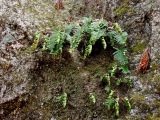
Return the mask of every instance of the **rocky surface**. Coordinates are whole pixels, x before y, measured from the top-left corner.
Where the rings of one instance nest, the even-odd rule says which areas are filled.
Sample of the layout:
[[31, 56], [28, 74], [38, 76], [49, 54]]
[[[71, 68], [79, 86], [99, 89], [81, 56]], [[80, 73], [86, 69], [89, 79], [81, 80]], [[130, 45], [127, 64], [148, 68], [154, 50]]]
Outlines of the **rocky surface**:
[[[54, 7], [54, 1], [50, 0], [0, 0], [0, 117], [7, 120], [10, 119], [49, 119], [54, 120], [55, 115], [57, 118], [66, 119], [67, 115], [71, 119], [81, 119], [85, 116], [85, 119], [93, 119], [100, 112], [96, 112], [91, 114], [86, 114], [82, 107], [77, 107], [76, 113], [68, 108], [69, 114], [64, 110], [61, 111], [65, 113], [64, 118], [60, 111], [56, 110], [57, 106], [52, 105], [56, 95], [58, 95], [57, 90], [60, 91], [62, 85], [56, 84], [51, 80], [57, 76], [50, 76], [50, 74], [58, 74], [60, 79], [66, 76], [64, 71], [68, 69], [61, 64], [59, 69], [58, 67], [54, 72], [53, 68], [48, 68], [47, 70], [43, 70], [48, 64], [45, 63], [37, 58], [34, 53], [31, 54], [25, 51], [33, 39], [33, 35], [35, 31], [47, 31], [54, 28], [63, 26], [71, 16], [76, 21], [82, 17], [87, 16], [91, 16], [94, 18], [103, 18], [110, 21], [115, 21], [121, 24], [121, 25], [129, 35], [129, 43], [130, 67], [132, 71], [131, 78], [134, 82], [134, 88], [129, 93], [133, 106], [130, 114], [121, 119], [150, 119], [157, 120], [160, 116], [160, 95], [160, 44], [160, 0], [151, 1], [153, 0], [64, 0], [65, 9], [63, 10], [56, 11]], [[135, 74], [134, 70], [139, 62], [142, 52], [149, 44], [151, 47], [151, 67], [146, 74], [139, 75]], [[74, 93], [74, 89], [78, 89], [78, 84], [76, 88], [66, 83], [73, 94], [70, 98], [75, 102], [70, 103], [73, 108], [86, 101], [78, 101], [81, 97]], [[89, 81], [89, 70], [87, 69], [80, 74], [76, 73], [77, 80], [83, 78]], [[40, 71], [36, 69], [37, 64], [43, 67], [38, 67]], [[69, 66], [73, 72], [74, 67]], [[104, 117], [100, 116], [97, 118], [100, 119]], [[75, 97], [79, 99], [74, 101]], [[84, 76], [86, 72], [88, 76]], [[80, 82], [80, 86], [84, 87]], [[78, 113], [77, 117], [74, 116]], [[54, 63], [55, 66], [58, 65]]]

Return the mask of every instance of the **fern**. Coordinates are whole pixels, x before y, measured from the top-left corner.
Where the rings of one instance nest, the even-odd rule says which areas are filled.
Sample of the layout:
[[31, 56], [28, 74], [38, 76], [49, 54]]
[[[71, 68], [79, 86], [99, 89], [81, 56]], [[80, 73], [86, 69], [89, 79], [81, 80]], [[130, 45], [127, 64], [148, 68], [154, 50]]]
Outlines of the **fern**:
[[69, 40], [70, 44], [70, 51], [74, 51], [72, 50], [77, 49], [78, 46], [82, 39], [83, 35], [83, 29], [82, 28], [78, 26], [76, 29], [77, 29], [74, 35], [72, 36], [70, 42]]
[[126, 66], [128, 63], [128, 59], [126, 55], [126, 51], [128, 50], [125, 49], [128, 35], [127, 33], [122, 31], [122, 30], [118, 24], [119, 23], [114, 23], [113, 26], [114, 29], [108, 32], [107, 34], [110, 39], [111, 45], [115, 50], [116, 48], [116, 50], [113, 54], [115, 59], [119, 62], [123, 73], [129, 73], [128, 67]]
[[45, 50], [49, 50], [50, 52], [51, 53], [55, 55], [57, 55], [61, 53], [63, 48], [63, 44], [64, 42], [65, 36], [64, 32], [59, 31], [55, 31], [51, 36], [46, 38], [45, 41], [45, 43], [43, 47]]
[[40, 32], [36, 32], [35, 35], [35, 37], [32, 45], [31, 46], [30, 50], [33, 51], [37, 48], [40, 38], [41, 34]]
[[114, 58], [122, 65], [124, 65], [128, 64], [128, 59], [126, 55], [125, 56], [126, 49], [124, 48], [120, 49], [116, 49], [118, 50], [113, 53], [114, 54]]
[[115, 107], [114, 105], [115, 109], [115, 114], [118, 118], [119, 114], [119, 110], [120, 112], [119, 107], [119, 98], [118, 96], [115, 100]]
[[[101, 42], [103, 46], [104, 49], [106, 49], [107, 45], [105, 40], [104, 37], [106, 36], [106, 32], [107, 22], [106, 22], [102, 20], [98, 20], [100, 21], [95, 21], [90, 24], [90, 26], [88, 25], [89, 30], [88, 28], [87, 31], [85, 30], [87, 29], [83, 30], [88, 33], [90, 34], [90, 38], [88, 42], [87, 41], [87, 46], [85, 50], [84, 57], [85, 58], [90, 55], [90, 54], [92, 50], [91, 47], [92, 49], [91, 45], [92, 47], [101, 37]], [[83, 27], [84, 29], [84, 26]]]
[[110, 76], [113, 77], [114, 77], [118, 68], [117, 64], [113, 64], [112, 69], [108, 72], [110, 72]]
[[125, 45], [127, 40], [128, 34], [126, 32], [118, 33], [115, 31], [112, 31], [108, 32], [108, 35], [111, 41], [111, 45], [113, 46], [117, 43], [120, 45]]
[[117, 23], [113, 23], [114, 30], [118, 33], [122, 33], [122, 30], [119, 24]]
[[67, 93], [63, 92], [65, 93], [62, 93], [59, 97], [58, 95], [57, 100], [63, 107], [64, 108], [65, 108], [67, 104]]
[[89, 95], [89, 99], [94, 105], [96, 102], [96, 97], [94, 93], [90, 93]]
[[66, 35], [70, 35], [72, 31], [75, 27], [76, 25], [74, 23], [70, 23], [72, 24], [66, 25], [65, 30]]
[[78, 47], [80, 43], [84, 38], [84, 35], [88, 34], [86, 38], [85, 36], [85, 45], [82, 51], [83, 51], [84, 58], [85, 58], [90, 55], [93, 49], [93, 45], [95, 45], [97, 41], [100, 41], [104, 49], [108, 48], [107, 47], [107, 44], [105, 38], [107, 35], [110, 39], [111, 45], [114, 49], [118, 50], [117, 51], [113, 53], [114, 57], [120, 64], [123, 72], [126, 73], [128, 72], [128, 68], [125, 66], [128, 64], [128, 60], [127, 57], [124, 52], [127, 50], [125, 49], [124, 49], [126, 45], [127, 39], [128, 34], [125, 31], [124, 33], [118, 24], [119, 23], [115, 23], [114, 22], [113, 27], [110, 31], [108, 28], [108, 23], [104, 20], [102, 19], [93, 21], [92, 18], [87, 18], [86, 16], [80, 24], [71, 23], [65, 27], [64, 31], [56, 30], [54, 32], [50, 37], [46, 37], [43, 46], [44, 51], [45, 50], [49, 50], [51, 54], [52, 53], [56, 55], [60, 54], [62, 52], [63, 46], [63, 45], [66, 41], [70, 43], [70, 52], [71, 52], [78, 48]]
[[92, 45], [88, 45], [85, 49], [84, 58], [85, 58], [91, 54], [92, 50]]
[[84, 32], [89, 33], [91, 32], [91, 25], [92, 21], [93, 21], [91, 17], [88, 18], [86, 17], [85, 16], [82, 22], [82, 26], [81, 26]]
[[125, 45], [126, 43], [127, 38], [128, 34], [125, 32], [123, 32], [120, 34], [115, 35], [115, 39], [117, 43], [121, 45]]
[[104, 103], [104, 104], [107, 108], [108, 110], [113, 109], [115, 104], [115, 100], [113, 96], [114, 95], [114, 91], [112, 89], [108, 97]]
[[130, 73], [129, 69], [127, 65], [122, 65], [118, 68], [120, 68], [124, 74]]
[[129, 100], [126, 96], [124, 99], [125, 105], [126, 106], [128, 111], [130, 112], [131, 110], [131, 105]]

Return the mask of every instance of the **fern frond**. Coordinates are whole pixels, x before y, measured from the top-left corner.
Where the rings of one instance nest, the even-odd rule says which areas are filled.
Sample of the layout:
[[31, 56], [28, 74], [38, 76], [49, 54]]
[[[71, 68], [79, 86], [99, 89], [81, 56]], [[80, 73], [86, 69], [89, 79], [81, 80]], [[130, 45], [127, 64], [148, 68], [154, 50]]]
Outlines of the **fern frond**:
[[65, 36], [64, 32], [59, 31], [55, 31], [51, 36], [47, 38], [45, 42], [46, 46], [45, 48], [51, 52], [49, 53], [52, 53], [56, 55], [60, 54], [62, 51], [64, 41], [65, 37]]
[[71, 34], [72, 30], [75, 28], [75, 24], [74, 23], [70, 23], [72, 24], [66, 25], [65, 30], [66, 35], [67, 34]]
[[82, 22], [83, 22], [82, 28], [84, 32], [89, 33], [91, 32], [91, 28], [92, 18], [90, 16], [89, 18], [85, 17], [84, 18]]
[[127, 32], [123, 32], [120, 34], [115, 35], [115, 40], [118, 44], [123, 45], [127, 44], [126, 43], [127, 38], [128, 36]]
[[78, 27], [77, 28], [77, 29], [75, 33], [71, 38], [70, 36], [70, 42], [69, 40], [70, 44], [70, 48], [72, 49], [76, 49], [77, 48], [79, 44], [82, 39], [83, 35], [83, 30], [80, 26]]
[[115, 31], [110, 31], [110, 33], [109, 31], [107, 35], [109, 36], [109, 37], [111, 41], [111, 45], [114, 46], [116, 42], [117, 43], [120, 45], [125, 45], [127, 40], [128, 35], [127, 32], [123, 32], [120, 34]]
[[114, 46], [116, 42], [116, 37], [115, 39], [116, 33], [115, 31], [111, 31], [107, 33], [107, 36], [110, 38], [111, 46]]
[[124, 49], [116, 49], [118, 50], [113, 53], [114, 57], [121, 65], [125, 65], [128, 64], [128, 59], [126, 55], [125, 56], [126, 49], [122, 48]]

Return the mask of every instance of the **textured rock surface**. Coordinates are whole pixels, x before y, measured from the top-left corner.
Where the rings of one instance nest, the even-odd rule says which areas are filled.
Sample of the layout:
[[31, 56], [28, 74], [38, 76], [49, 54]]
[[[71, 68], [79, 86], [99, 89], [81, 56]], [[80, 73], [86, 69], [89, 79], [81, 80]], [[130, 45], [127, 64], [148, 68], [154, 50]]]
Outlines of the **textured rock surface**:
[[[116, 21], [129, 33], [129, 39], [130, 59], [132, 74], [131, 78], [134, 82], [134, 87], [130, 92], [129, 96], [131, 97], [134, 108], [132, 110], [130, 115], [125, 116], [126, 118], [131, 119], [135, 118], [140, 119], [151, 119], [156, 120], [160, 115], [160, 95], [160, 53], [160, 0], [151, 1], [153, 0], [64, 0], [65, 10], [55, 11], [54, 6], [54, 1], [50, 0], [0, 0], [0, 117], [7, 120], [10, 119], [43, 119], [49, 119], [54, 120], [54, 114], [57, 112], [59, 117], [65, 120], [68, 115], [72, 119], [81, 119], [85, 116], [85, 119], [92, 119], [99, 113], [85, 114], [85, 113], [82, 107], [77, 108], [78, 113], [70, 110], [68, 114], [64, 111], [67, 115], [63, 117], [59, 111], [54, 112], [54, 102], [55, 96], [60, 88], [53, 85], [54, 83], [49, 73], [56, 74], [60, 76], [57, 71], [64, 67], [60, 64], [60, 68], [52, 73], [52, 69], [48, 68], [49, 74], [45, 73], [44, 67], [48, 67], [41, 60], [38, 64], [43, 66], [40, 71], [41, 73], [34, 71], [37, 65], [35, 54], [29, 54], [23, 51], [32, 39], [34, 32], [38, 30], [41, 31], [46, 31], [52, 29], [56, 26], [61, 27], [72, 16], [75, 21], [85, 16], [91, 16], [94, 18], [103, 18], [110, 21]], [[134, 71], [140, 59], [140, 57], [144, 50], [149, 44], [151, 47], [151, 57], [152, 61], [150, 70], [144, 75], [135, 75]], [[81, 85], [73, 86], [68, 86], [73, 89], [73, 96], [70, 97], [74, 102], [69, 104], [74, 108], [78, 103], [80, 104], [86, 101], [79, 100], [81, 97], [74, 93], [74, 89], [79, 89], [76, 87]], [[85, 80], [92, 79], [83, 75]], [[75, 97], [79, 98], [79, 99], [74, 101]], [[98, 119], [103, 119], [100, 115]], [[37, 75], [33, 76], [32, 72]], [[59, 73], [64, 74], [63, 71]], [[61, 77], [67, 76], [65, 75]]]

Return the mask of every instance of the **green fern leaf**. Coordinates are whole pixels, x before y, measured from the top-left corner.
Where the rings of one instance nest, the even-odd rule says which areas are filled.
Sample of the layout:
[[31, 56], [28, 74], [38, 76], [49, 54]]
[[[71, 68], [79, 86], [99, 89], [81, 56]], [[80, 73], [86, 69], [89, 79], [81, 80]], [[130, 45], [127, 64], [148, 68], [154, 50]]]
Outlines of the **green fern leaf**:
[[126, 42], [128, 35], [126, 32], [123, 32], [120, 34], [115, 35], [115, 40], [118, 44], [123, 45], [127, 44], [126, 43]]
[[72, 49], [76, 49], [77, 48], [79, 44], [82, 39], [83, 35], [83, 29], [81, 27], [77, 27], [77, 29], [74, 35], [71, 37], [69, 43], [70, 41], [70, 48]]
[[47, 39], [46, 39], [45, 43], [46, 47], [45, 48], [47, 49], [53, 54], [57, 55], [61, 53], [62, 51], [64, 41], [65, 37], [64, 34], [65, 36], [64, 32], [56, 31]]
[[124, 49], [117, 49], [117, 51], [112, 54], [114, 54], [114, 58], [122, 65], [124, 65], [128, 64], [128, 59], [125, 54], [126, 50], [127, 49], [122, 48]]
[[70, 25], [66, 25], [65, 29], [65, 33], [68, 34], [70, 34], [75, 27], [75, 24], [68, 24]]

